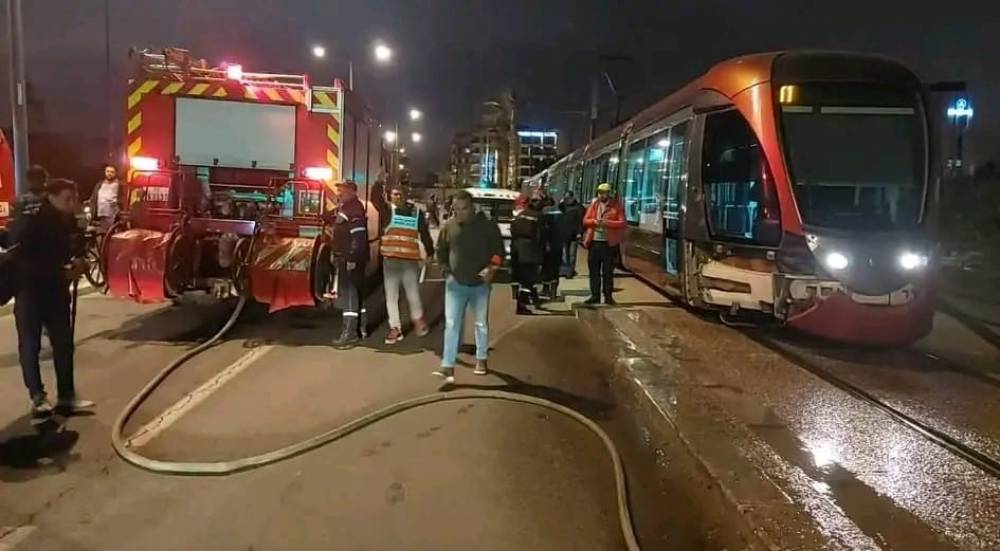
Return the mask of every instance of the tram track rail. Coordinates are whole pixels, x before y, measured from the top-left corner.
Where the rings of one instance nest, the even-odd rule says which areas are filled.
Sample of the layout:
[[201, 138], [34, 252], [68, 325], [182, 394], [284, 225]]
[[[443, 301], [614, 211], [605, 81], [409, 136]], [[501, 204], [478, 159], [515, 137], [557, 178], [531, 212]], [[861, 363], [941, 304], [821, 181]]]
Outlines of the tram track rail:
[[[746, 328], [734, 328], [750, 339], [781, 357], [793, 365], [810, 373], [830, 385], [860, 401], [884, 413], [894, 421], [916, 433], [922, 438], [934, 444], [993, 478], [1000, 479], [1000, 459], [979, 450], [897, 408], [860, 386], [836, 374], [807, 357], [783, 346], [761, 326]], [[677, 303], [676, 299], [641, 275], [633, 272], [627, 272], [657, 293], [671, 301]], [[946, 361], [950, 370], [969, 375], [976, 371], [972, 369], [957, 366], [952, 362]], [[681, 305], [693, 312], [688, 305]], [[990, 382], [995, 383], [989, 376]]]

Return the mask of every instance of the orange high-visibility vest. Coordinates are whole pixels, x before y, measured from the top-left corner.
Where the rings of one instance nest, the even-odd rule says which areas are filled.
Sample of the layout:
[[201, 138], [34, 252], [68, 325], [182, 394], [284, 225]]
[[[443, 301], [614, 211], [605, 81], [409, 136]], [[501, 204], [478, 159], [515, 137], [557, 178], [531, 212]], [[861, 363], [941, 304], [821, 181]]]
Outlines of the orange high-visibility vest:
[[405, 216], [398, 213], [393, 206], [390, 222], [381, 240], [380, 252], [384, 258], [392, 258], [417, 261], [422, 259], [418, 227], [419, 219], [419, 210], [415, 208], [413, 216]]

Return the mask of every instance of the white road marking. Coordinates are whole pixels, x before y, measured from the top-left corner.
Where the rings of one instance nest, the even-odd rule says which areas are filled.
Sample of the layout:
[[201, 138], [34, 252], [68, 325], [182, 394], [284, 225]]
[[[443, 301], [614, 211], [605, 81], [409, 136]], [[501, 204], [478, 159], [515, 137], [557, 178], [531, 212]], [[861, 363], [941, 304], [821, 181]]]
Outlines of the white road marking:
[[30, 536], [38, 527], [30, 525], [25, 525], [13, 528], [9, 527], [0, 527], [0, 551], [13, 551], [16, 547]]
[[197, 389], [189, 393], [175, 403], [154, 419], [141, 428], [128, 439], [126, 446], [133, 448], [142, 447], [179, 420], [188, 412], [209, 397], [237, 375], [274, 348], [274, 345], [264, 345], [251, 350]]

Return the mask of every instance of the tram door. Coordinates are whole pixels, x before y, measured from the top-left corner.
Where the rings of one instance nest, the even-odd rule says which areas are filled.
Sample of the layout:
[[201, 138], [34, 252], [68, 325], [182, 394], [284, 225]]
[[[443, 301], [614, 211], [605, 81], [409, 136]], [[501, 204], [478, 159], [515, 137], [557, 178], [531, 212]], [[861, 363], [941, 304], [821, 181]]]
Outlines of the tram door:
[[665, 169], [663, 220], [664, 258], [664, 268], [670, 282], [679, 287], [683, 253], [682, 218], [684, 195], [687, 181], [688, 131], [689, 123], [685, 121], [671, 128], [667, 151], [667, 163]]

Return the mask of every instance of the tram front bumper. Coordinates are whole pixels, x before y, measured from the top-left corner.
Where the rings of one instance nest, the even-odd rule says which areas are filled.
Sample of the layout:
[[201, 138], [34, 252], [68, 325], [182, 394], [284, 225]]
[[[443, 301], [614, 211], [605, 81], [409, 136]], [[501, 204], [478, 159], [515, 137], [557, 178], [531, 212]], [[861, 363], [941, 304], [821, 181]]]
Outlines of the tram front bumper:
[[801, 332], [829, 340], [852, 344], [893, 346], [909, 344], [925, 336], [931, 331], [933, 324], [934, 306], [933, 293], [925, 288], [912, 301], [899, 305], [867, 304], [856, 301], [842, 290], [823, 297], [814, 297], [810, 303], [788, 316], [787, 325]]

